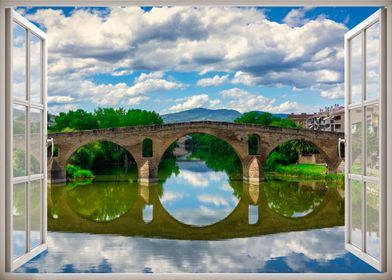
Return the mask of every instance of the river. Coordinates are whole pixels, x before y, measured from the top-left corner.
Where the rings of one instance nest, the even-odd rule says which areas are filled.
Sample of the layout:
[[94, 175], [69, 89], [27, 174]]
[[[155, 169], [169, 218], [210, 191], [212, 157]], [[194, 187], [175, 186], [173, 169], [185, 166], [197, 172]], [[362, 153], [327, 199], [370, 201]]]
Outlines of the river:
[[285, 180], [269, 179], [259, 185], [248, 185], [226, 168], [219, 168], [196, 156], [201, 153], [190, 153], [176, 157], [174, 161], [160, 168], [160, 182], [152, 185], [142, 185], [137, 182], [137, 174], [132, 170], [124, 174], [98, 176], [90, 182], [48, 186], [48, 251], [38, 256], [17, 270], [17, 272], [66, 273], [84, 272], [109, 273], [135, 272], [150, 273], [190, 272], [205, 273], [289, 273], [318, 272], [364, 273], [376, 271], [344, 249], [344, 191], [342, 186], [322, 181]]

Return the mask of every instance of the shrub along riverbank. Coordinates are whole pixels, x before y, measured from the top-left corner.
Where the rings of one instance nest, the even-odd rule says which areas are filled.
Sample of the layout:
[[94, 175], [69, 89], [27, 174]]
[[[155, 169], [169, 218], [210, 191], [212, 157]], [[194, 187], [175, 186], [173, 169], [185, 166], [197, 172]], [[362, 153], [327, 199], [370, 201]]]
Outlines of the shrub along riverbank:
[[80, 166], [76, 166], [71, 164], [67, 164], [66, 171], [67, 178], [78, 179], [87, 179], [94, 178], [94, 174], [89, 170], [81, 169], [81, 167]]

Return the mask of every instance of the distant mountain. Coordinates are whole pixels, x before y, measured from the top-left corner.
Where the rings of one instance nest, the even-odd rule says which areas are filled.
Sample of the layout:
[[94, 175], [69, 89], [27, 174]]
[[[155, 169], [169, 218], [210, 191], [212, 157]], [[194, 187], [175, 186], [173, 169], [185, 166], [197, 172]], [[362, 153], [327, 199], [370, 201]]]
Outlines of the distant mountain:
[[180, 122], [201, 121], [205, 120], [216, 121], [232, 122], [243, 114], [235, 110], [221, 109], [216, 110], [201, 108], [192, 109], [175, 113], [166, 114], [162, 116], [164, 123], [176, 123]]
[[[243, 114], [235, 110], [225, 109], [219, 109], [215, 110], [203, 108], [195, 108], [188, 110], [179, 112], [162, 115], [162, 120], [163, 118], [164, 123], [176, 123], [180, 122], [201, 121], [206, 120], [215, 121], [232, 122]], [[283, 118], [287, 118], [288, 114], [272, 114], [275, 116]], [[260, 111], [256, 111], [259, 113], [265, 113]]]

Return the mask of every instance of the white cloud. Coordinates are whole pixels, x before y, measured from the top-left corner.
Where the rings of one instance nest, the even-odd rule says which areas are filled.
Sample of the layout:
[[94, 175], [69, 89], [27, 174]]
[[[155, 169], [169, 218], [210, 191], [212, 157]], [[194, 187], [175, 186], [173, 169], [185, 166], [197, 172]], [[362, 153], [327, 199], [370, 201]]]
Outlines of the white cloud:
[[344, 98], [345, 93], [344, 90], [344, 85], [342, 84], [337, 84], [339, 85], [334, 85], [330, 87], [324, 88], [326, 89], [321, 90], [321, 96], [330, 99], [340, 99]]
[[47, 102], [52, 103], [68, 103], [73, 101], [73, 98], [69, 96], [48, 96], [47, 98]]
[[222, 97], [229, 98], [241, 98], [249, 95], [249, 92], [245, 90], [237, 88], [232, 88], [230, 89], [224, 90], [220, 92], [220, 94]]
[[193, 186], [196, 187], [200, 188], [204, 188], [208, 187], [209, 183], [209, 180], [201, 173], [191, 171], [187, 170], [181, 170], [180, 174], [178, 175], [177, 180], [188, 183]]
[[245, 90], [237, 88], [233, 88], [231, 89], [220, 91], [220, 95], [227, 100], [227, 107], [237, 110], [241, 112], [246, 112], [251, 110], [255, 110], [268, 112], [275, 113], [281, 113], [304, 112], [311, 112], [318, 109], [318, 107], [312, 106], [305, 106], [293, 101], [285, 101], [277, 105], [277, 100], [274, 98], [269, 98], [262, 95], [261, 94], [251, 93]]
[[304, 7], [306, 8], [299, 8], [291, 9], [291, 10], [286, 16], [283, 20], [283, 22], [292, 27], [295, 27], [300, 26], [307, 22], [305, 16], [307, 12], [308, 11], [312, 9], [308, 7]]
[[220, 75], [215, 75], [215, 76], [211, 78], [207, 78], [201, 79], [197, 82], [197, 86], [203, 87], [214, 86], [222, 85], [228, 79], [229, 75], [219, 76]]
[[229, 204], [223, 197], [218, 195], [201, 194], [197, 196], [197, 200], [202, 203], [212, 204], [216, 207], [223, 206], [229, 206]]
[[[270, 271], [272, 265], [278, 265], [291, 269], [295, 272], [303, 272], [303, 268], [307, 268], [307, 272], [316, 272], [329, 264], [340, 263], [350, 264], [350, 258], [344, 248], [344, 227], [327, 228], [296, 232], [291, 232], [244, 238], [237, 238], [217, 241], [183, 240], [173, 240], [158, 238], [115, 236], [115, 238], [108, 238], [104, 235], [88, 235], [77, 233], [70, 233], [48, 232], [48, 243], [49, 253], [33, 262], [29, 262], [18, 271], [27, 272], [37, 268], [42, 273], [64, 272], [65, 264], [71, 264], [76, 271], [87, 272], [101, 267], [104, 269], [108, 267], [115, 273], [142, 273], [144, 268], [149, 267], [153, 273], [180, 273], [199, 272], [213, 273], [221, 272], [232, 273], [247, 272], [252, 273]], [[341, 266], [343, 270], [347, 266]]]
[[[347, 29], [343, 23], [338, 23], [323, 17], [308, 21], [304, 20], [307, 8], [291, 10], [283, 23], [272, 22], [266, 18], [262, 11], [251, 8], [221, 7], [155, 7], [147, 13], [138, 7], [118, 8], [109, 8], [105, 13], [84, 9], [78, 9], [68, 16], [59, 10], [47, 9], [40, 9], [27, 17], [40, 23], [47, 28], [49, 53], [49, 76], [57, 76], [59, 80], [66, 78], [82, 81], [95, 74], [104, 73], [115, 75], [125, 75], [134, 71], [154, 72], [181, 71], [196, 71], [203, 74], [214, 71], [235, 73], [232, 83], [250, 85], [280, 86], [284, 85], [297, 88], [312, 88], [321, 91], [330, 83], [343, 83], [343, 37]], [[150, 81], [142, 84], [136, 83], [123, 92], [124, 96], [159, 90], [178, 88], [178, 83], [157, 77], [151, 77]], [[49, 89], [49, 95], [61, 95], [50, 91], [62, 91], [62, 95], [74, 95], [66, 83], [61, 83]], [[227, 78], [217, 76], [209, 80], [201, 79], [199, 85], [214, 85], [225, 82]]]
[[187, 196], [183, 193], [170, 191], [165, 191], [160, 199], [160, 200], [162, 203], [171, 202], [181, 199], [182, 199]]
[[207, 94], [200, 94], [198, 95], [194, 95], [187, 98], [184, 102], [170, 107], [169, 110], [174, 111], [181, 111], [190, 109], [194, 108], [205, 107], [213, 107], [219, 104], [220, 104], [220, 100], [217, 99], [211, 100]]
[[237, 71], [235, 74], [233, 80], [232, 78], [232, 83], [235, 84], [242, 84], [250, 86], [253, 85], [257, 84], [258, 80], [257, 78], [248, 73], [243, 72], [241, 71]]
[[151, 98], [147, 94], [154, 93], [160, 94], [163, 92], [174, 89], [179, 89], [185, 87], [182, 83], [165, 79], [163, 72], [154, 72], [150, 73], [142, 73], [135, 79], [133, 84], [130, 86], [125, 83], [109, 84], [100, 84], [87, 80], [82, 80], [78, 77], [71, 76], [69, 79], [64, 79], [63, 77], [55, 75], [49, 76], [49, 95], [48, 100], [51, 112], [53, 103], [58, 103], [61, 99], [63, 103], [72, 101], [89, 102], [103, 106], [104, 105], [109, 105], [113, 106], [121, 104], [131, 106], [139, 104], [143, 101], [149, 100]]
[[121, 76], [130, 75], [134, 72], [131, 70], [117, 70], [113, 72], [112, 75], [115, 76]]

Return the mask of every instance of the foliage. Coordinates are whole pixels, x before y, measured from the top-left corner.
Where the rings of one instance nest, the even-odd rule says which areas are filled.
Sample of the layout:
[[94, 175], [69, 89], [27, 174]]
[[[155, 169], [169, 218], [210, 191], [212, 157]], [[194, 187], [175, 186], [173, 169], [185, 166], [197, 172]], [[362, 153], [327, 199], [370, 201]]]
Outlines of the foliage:
[[89, 170], [80, 169], [82, 168], [80, 166], [76, 166], [71, 164], [67, 164], [66, 171], [67, 177], [72, 178], [90, 178], [94, 177], [93, 173]]
[[56, 124], [48, 128], [49, 131], [54, 132], [58, 132], [63, 131], [66, 129], [81, 130], [96, 129], [99, 127], [98, 122], [95, 116], [91, 113], [85, 111], [81, 109], [74, 111], [70, 111], [66, 113], [62, 112], [55, 119]]
[[289, 118], [282, 118], [275, 116], [274, 116], [270, 113], [267, 112], [261, 113], [255, 111], [251, 111], [251, 112], [244, 113], [241, 117], [237, 118], [234, 122], [237, 123], [243, 123], [256, 124], [265, 126], [286, 127], [295, 128], [299, 128], [300, 126], [291, 119]]
[[143, 140], [142, 149], [142, 156], [145, 157], [152, 157], [153, 155], [153, 143], [151, 139], [148, 138]]
[[66, 113], [62, 112], [55, 118], [55, 125], [48, 127], [49, 132], [58, 132], [73, 131], [93, 129], [108, 128], [142, 125], [162, 124], [163, 120], [159, 114], [155, 112], [136, 109], [131, 109], [127, 110], [122, 108], [117, 109], [111, 108], [98, 108], [93, 113], [87, 112], [82, 109], [79, 109], [75, 111], [70, 111]]
[[191, 135], [193, 143], [195, 147], [192, 153], [192, 156], [199, 158], [205, 161], [207, 166], [215, 171], [225, 171], [229, 175], [230, 179], [238, 179], [242, 178], [242, 165], [240, 160], [238, 156], [232, 147], [228, 143], [213, 136], [208, 134], [196, 133]]
[[[118, 109], [110, 108], [99, 108], [92, 113], [87, 112], [81, 109], [74, 111], [70, 111], [66, 113], [60, 113], [55, 119], [56, 124], [47, 128], [51, 132], [69, 132], [90, 129], [111, 128], [129, 126], [142, 125], [163, 124], [162, 118], [156, 112], [134, 109], [127, 110], [122, 108]], [[95, 174], [109, 172], [122, 166], [126, 170], [136, 164], [132, 156], [128, 153], [126, 149], [110, 142], [103, 141], [90, 143], [78, 149], [71, 157], [70, 162], [72, 165], [79, 166], [83, 169], [89, 170], [93, 170]], [[152, 155], [152, 145], [147, 153]]]
[[26, 175], [26, 160], [25, 151], [22, 149], [15, 148], [13, 152], [13, 176], [15, 177], [22, 176]]
[[324, 198], [326, 191], [324, 190], [314, 190], [308, 187], [303, 187], [299, 185], [300, 184], [295, 182], [275, 181], [269, 181], [264, 184], [264, 190], [269, 207], [279, 214], [288, 217], [292, 217], [305, 215], [310, 211], [314, 210], [320, 204]]
[[137, 188], [134, 186], [126, 182], [94, 182], [94, 187], [89, 187], [89, 184], [79, 187], [67, 188], [67, 202], [71, 209], [86, 219], [97, 222], [108, 222], [118, 218], [128, 212], [128, 211], [134, 203], [137, 197]]
[[176, 163], [176, 158], [173, 154], [173, 152], [176, 147], [177, 142], [173, 142], [165, 152], [160, 161], [158, 169], [158, 175], [159, 181], [164, 182], [170, 177], [173, 173], [177, 175], [179, 174], [179, 169]]
[[286, 165], [297, 162], [298, 160], [298, 152], [291, 147], [290, 142], [290, 141], [281, 145], [273, 151], [271, 153], [268, 158], [267, 158], [265, 167], [266, 171], [270, 171], [274, 170], [280, 165]]
[[[282, 144], [273, 151], [271, 153], [267, 159], [265, 169], [268, 171], [274, 170], [280, 165], [286, 165], [294, 163], [298, 161], [298, 154], [305, 153], [313, 153], [318, 151], [312, 144], [305, 141], [299, 140], [292, 140]], [[253, 111], [244, 114], [240, 117], [235, 120], [236, 123], [244, 123], [257, 124], [265, 126], [269, 126], [293, 128], [297, 128], [301, 127], [290, 118], [282, 118], [274, 116], [270, 113], [261, 113]], [[253, 135], [249, 135], [249, 154], [252, 155], [257, 154], [257, 136]]]
[[248, 147], [249, 155], [259, 155], [260, 153], [260, 147], [259, 138], [256, 134], [252, 134], [248, 136]]

